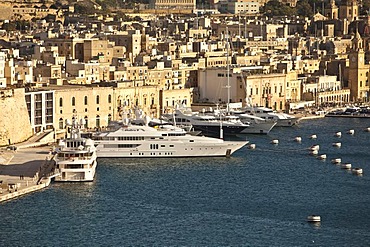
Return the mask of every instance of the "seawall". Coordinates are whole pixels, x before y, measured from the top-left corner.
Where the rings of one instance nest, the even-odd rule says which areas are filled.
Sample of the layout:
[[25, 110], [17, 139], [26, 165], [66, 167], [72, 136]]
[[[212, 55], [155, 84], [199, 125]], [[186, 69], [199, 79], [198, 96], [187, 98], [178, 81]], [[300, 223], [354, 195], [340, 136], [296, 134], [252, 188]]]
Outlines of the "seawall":
[[25, 91], [23, 87], [18, 89], [4, 89], [0, 90], [0, 107], [1, 111], [0, 118], [0, 146], [4, 146], [25, 141], [32, 136], [32, 131], [25, 99]]

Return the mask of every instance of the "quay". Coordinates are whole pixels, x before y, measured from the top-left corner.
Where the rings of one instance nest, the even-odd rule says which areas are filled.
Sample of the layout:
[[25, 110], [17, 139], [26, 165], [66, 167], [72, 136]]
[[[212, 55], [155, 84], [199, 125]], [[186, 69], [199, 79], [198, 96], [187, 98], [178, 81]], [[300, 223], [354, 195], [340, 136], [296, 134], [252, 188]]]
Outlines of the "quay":
[[37, 146], [37, 144], [31, 145], [28, 143], [23, 146], [21, 145], [16, 146], [16, 150], [9, 150], [5, 148], [0, 148], [0, 202], [2, 202], [20, 197], [21, 196], [43, 189], [50, 185], [51, 179], [56, 175], [54, 171], [55, 166], [54, 157], [51, 151], [52, 146]]

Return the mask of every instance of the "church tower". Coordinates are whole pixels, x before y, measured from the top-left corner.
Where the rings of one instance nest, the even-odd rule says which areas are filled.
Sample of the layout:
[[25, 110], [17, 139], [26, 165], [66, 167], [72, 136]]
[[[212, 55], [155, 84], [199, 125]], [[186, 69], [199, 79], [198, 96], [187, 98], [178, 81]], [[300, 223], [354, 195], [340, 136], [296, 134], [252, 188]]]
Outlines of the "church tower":
[[328, 7], [326, 8], [325, 9], [325, 16], [329, 18], [330, 19], [338, 19], [338, 8], [335, 3], [335, 0], [330, 0], [330, 3]]
[[339, 18], [343, 20], [344, 19], [346, 19], [351, 22], [358, 19], [359, 11], [357, 0], [342, 0], [340, 5], [339, 12]]
[[349, 54], [348, 84], [351, 94], [351, 101], [368, 102], [369, 80], [369, 70], [370, 66], [367, 64], [365, 64], [365, 53], [363, 47], [363, 40], [358, 32], [356, 27], [356, 33], [352, 41], [352, 48]]

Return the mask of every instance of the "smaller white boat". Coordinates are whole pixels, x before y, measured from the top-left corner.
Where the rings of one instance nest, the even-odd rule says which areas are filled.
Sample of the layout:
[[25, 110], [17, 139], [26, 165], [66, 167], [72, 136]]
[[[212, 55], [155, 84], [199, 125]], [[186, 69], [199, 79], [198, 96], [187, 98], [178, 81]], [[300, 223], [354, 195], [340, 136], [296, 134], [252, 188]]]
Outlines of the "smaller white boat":
[[337, 147], [341, 147], [342, 144], [339, 142], [335, 142], [337, 143], [332, 143], [332, 146]]
[[322, 154], [318, 156], [318, 159], [323, 160], [324, 160], [328, 157], [327, 156], [326, 154]]
[[294, 140], [297, 142], [301, 142], [302, 140], [303, 139], [299, 136], [297, 136], [297, 138], [296, 136]]
[[337, 137], [341, 137], [342, 135], [342, 133], [340, 132], [336, 132], [335, 135]]
[[250, 144], [246, 147], [248, 147], [248, 149], [255, 149], [256, 148], [256, 144]]
[[279, 140], [275, 139], [271, 141], [271, 144], [275, 144], [275, 145], [279, 143]]
[[350, 129], [350, 131], [349, 129], [347, 133], [351, 135], [354, 135], [355, 131], [352, 129]]
[[321, 222], [321, 216], [317, 215], [310, 215], [307, 217], [307, 221], [310, 222]]
[[343, 163], [342, 165], [341, 163], [341, 168], [344, 169], [351, 169], [352, 165], [349, 163]]
[[311, 150], [310, 153], [310, 155], [318, 155], [318, 150]]
[[357, 168], [353, 168], [352, 171], [353, 174], [359, 175], [363, 174], [363, 169], [361, 168], [355, 167]]
[[336, 164], [340, 164], [341, 162], [341, 158], [334, 158], [336, 159], [332, 159], [331, 162], [331, 163]]
[[317, 135], [315, 134], [314, 134], [310, 136], [310, 139], [317, 139]]
[[368, 127], [364, 130], [367, 132], [370, 132], [370, 127]]

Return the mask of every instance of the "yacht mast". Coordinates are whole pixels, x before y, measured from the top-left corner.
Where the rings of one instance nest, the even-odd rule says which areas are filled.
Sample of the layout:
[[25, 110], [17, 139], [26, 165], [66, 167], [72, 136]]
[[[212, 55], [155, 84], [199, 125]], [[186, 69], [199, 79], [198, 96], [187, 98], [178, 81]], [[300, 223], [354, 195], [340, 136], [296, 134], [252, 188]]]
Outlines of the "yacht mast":
[[227, 114], [229, 114], [230, 110], [229, 106], [230, 98], [230, 87], [229, 68], [229, 35], [228, 28], [226, 25], [226, 40], [227, 56], [227, 105], [226, 103], [227, 110]]

